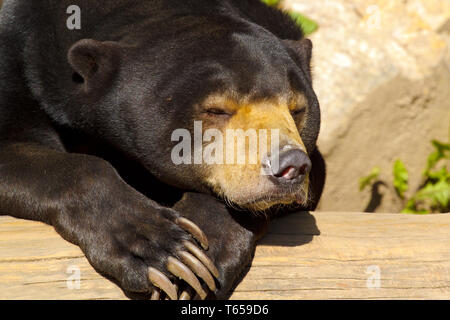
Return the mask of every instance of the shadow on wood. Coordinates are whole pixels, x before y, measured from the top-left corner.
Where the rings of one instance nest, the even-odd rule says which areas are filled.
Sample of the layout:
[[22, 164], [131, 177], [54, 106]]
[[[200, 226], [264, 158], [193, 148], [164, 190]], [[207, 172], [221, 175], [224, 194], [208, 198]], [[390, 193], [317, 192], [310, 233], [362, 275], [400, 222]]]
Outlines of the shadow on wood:
[[269, 246], [282, 246], [284, 247], [289, 246], [294, 247], [304, 245], [310, 243], [313, 239], [314, 236], [320, 236], [320, 231], [317, 225], [316, 220], [310, 212], [300, 212], [298, 213], [294, 213], [274, 221], [270, 228], [269, 234], [285, 235], [282, 237], [275, 237], [269, 236], [264, 238], [260, 243]]

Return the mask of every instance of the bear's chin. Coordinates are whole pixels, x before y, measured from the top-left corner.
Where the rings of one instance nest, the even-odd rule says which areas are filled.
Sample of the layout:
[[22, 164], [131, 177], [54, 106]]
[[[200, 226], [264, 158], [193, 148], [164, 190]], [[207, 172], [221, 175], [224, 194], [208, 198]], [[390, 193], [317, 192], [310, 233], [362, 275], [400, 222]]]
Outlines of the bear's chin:
[[307, 202], [307, 194], [303, 193], [302, 195], [293, 195], [286, 197], [275, 197], [272, 195], [261, 197], [245, 201], [233, 201], [229, 198], [227, 202], [232, 204], [233, 207], [238, 207], [244, 210], [255, 212], [263, 212], [268, 211], [272, 209], [281, 209], [289, 207], [290, 208], [297, 207], [306, 206]]
[[279, 201], [263, 200], [259, 200], [261, 201], [256, 201], [251, 203], [245, 204], [243, 207], [250, 211], [255, 212], [259, 212], [266, 211], [270, 209], [288, 206], [293, 204], [295, 202], [293, 201]]

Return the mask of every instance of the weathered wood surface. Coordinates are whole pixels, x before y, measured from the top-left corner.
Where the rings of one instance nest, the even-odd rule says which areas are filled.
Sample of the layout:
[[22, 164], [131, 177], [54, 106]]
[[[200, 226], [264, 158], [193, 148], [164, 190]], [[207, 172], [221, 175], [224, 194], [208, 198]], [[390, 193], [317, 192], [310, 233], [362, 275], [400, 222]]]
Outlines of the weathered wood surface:
[[[420, 216], [395, 214], [339, 213], [318, 212], [313, 214], [301, 213], [281, 219], [272, 225], [271, 230], [258, 247], [251, 269], [232, 297], [236, 299], [365, 299], [389, 298], [450, 299], [450, 218], [448, 214]], [[77, 247], [63, 240], [50, 227], [43, 224], [0, 216], [0, 299], [121, 299], [125, 297], [119, 288], [95, 272]], [[67, 285], [71, 267], [79, 268], [81, 276], [80, 289], [69, 289]], [[376, 279], [368, 279], [377, 275], [369, 270], [380, 270], [380, 288], [368, 288], [377, 284]]]

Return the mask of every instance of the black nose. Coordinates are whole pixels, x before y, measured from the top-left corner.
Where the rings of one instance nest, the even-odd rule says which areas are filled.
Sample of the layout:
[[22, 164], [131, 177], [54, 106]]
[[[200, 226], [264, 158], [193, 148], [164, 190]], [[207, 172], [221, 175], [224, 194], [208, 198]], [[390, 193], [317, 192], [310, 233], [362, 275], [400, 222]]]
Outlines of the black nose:
[[299, 149], [290, 149], [279, 154], [278, 159], [278, 166], [276, 162], [277, 159], [271, 159], [271, 164], [272, 172], [273, 176], [282, 181], [288, 181], [303, 180], [306, 175], [308, 174], [311, 169], [311, 162], [307, 154], [303, 151]]

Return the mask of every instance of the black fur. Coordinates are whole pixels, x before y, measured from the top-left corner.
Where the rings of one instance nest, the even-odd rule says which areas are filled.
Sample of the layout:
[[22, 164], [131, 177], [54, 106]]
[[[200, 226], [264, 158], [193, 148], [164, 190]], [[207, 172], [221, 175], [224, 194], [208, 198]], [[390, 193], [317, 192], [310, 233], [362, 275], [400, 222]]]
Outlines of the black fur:
[[[307, 122], [301, 134], [309, 153], [313, 155], [312, 189], [315, 197], [308, 209], [314, 209], [322, 190], [324, 174], [323, 160], [315, 147], [320, 124], [319, 106], [312, 90], [308, 56], [302, 56], [294, 42], [302, 38], [301, 30], [284, 14], [255, 0], [110, 0], [44, 0], [40, 1], [6, 0], [0, 13], [0, 214], [48, 222], [66, 239], [80, 246], [92, 265], [98, 270], [115, 281], [127, 292], [148, 294], [152, 288], [146, 277], [146, 268], [151, 265], [166, 273], [165, 262], [181, 248], [181, 240], [191, 237], [174, 222], [179, 215], [188, 217], [202, 228], [210, 240], [211, 248], [207, 253], [221, 270], [220, 286], [215, 295], [220, 298], [225, 298], [251, 258], [256, 240], [265, 230], [266, 222], [241, 212], [237, 214], [214, 197], [195, 168], [173, 165], [170, 159], [171, 142], [170, 135], [175, 128], [191, 128], [197, 112], [191, 107], [209, 92], [231, 87], [243, 94], [253, 93], [256, 97], [271, 97], [290, 85], [305, 93], [309, 102]], [[66, 29], [67, 6], [77, 4], [82, 10], [82, 30]]]

